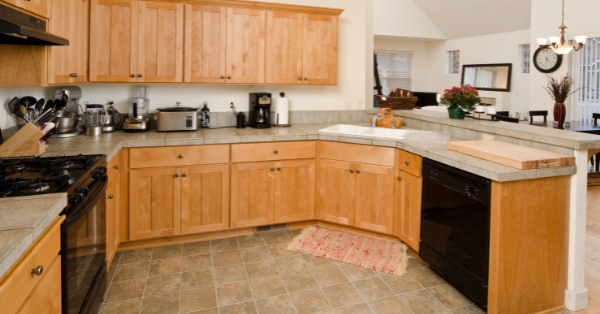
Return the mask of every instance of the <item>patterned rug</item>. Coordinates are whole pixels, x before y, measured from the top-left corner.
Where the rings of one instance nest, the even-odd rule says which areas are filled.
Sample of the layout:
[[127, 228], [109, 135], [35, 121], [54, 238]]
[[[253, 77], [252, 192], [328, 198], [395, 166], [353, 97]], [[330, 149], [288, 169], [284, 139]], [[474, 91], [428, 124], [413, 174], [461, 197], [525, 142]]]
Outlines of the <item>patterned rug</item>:
[[405, 273], [407, 262], [407, 249], [406, 245], [400, 242], [396, 242], [377, 239], [341, 232], [324, 229], [316, 226], [304, 229], [301, 234], [294, 238], [288, 248], [290, 250], [326, 258], [397, 275], [401, 275]]

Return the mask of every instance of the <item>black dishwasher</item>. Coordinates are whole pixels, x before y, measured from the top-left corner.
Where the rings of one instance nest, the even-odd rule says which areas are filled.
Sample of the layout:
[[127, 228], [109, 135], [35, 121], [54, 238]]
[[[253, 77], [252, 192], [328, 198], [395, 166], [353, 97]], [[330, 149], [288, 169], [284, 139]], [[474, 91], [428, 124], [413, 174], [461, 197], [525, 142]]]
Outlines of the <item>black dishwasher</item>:
[[420, 257], [435, 271], [482, 308], [487, 309], [488, 293], [490, 217], [491, 180], [424, 158], [422, 172], [423, 182]]

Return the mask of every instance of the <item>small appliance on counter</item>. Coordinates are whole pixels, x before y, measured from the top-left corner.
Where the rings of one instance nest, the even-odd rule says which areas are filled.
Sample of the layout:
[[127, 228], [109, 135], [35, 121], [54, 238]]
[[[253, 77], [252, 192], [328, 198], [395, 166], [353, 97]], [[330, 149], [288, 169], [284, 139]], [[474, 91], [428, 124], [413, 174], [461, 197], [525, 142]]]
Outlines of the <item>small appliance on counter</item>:
[[290, 127], [289, 120], [289, 99], [285, 97], [285, 92], [280, 93], [281, 98], [275, 99], [274, 109], [273, 124], [274, 126], [285, 127]]
[[201, 118], [200, 116], [201, 122], [201, 127], [204, 128], [210, 128], [210, 110], [207, 105], [207, 102], [204, 102], [203, 107], [201, 111]]
[[198, 107], [181, 107], [181, 102], [177, 102], [175, 107], [171, 107], [157, 108], [158, 112], [155, 116], [155, 120], [157, 120], [157, 131], [161, 132], [168, 131], [194, 131], [198, 129]]
[[249, 102], [249, 117], [248, 126], [258, 129], [271, 128], [270, 117], [270, 109], [272, 102], [272, 98], [271, 93], [250, 93]]
[[128, 118], [125, 120], [123, 128], [124, 128], [125, 132], [144, 132], [148, 130], [150, 125], [149, 126], [148, 110], [149, 112], [150, 100], [146, 97], [148, 97], [148, 92], [149, 86], [145, 85], [139, 85], [134, 87], [134, 97], [128, 99]]
[[80, 106], [79, 102], [82, 96], [82, 90], [76, 86], [62, 86], [55, 90], [55, 98], [58, 100], [62, 98], [63, 93], [69, 98], [66, 107], [58, 117], [61, 117], [57, 125], [57, 130], [52, 137], [55, 138], [74, 137], [84, 133], [85, 131], [82, 125], [81, 120], [82, 120], [79, 114], [79, 110]]
[[90, 104], [87, 102], [85, 102], [84, 114], [85, 120], [86, 136], [98, 136], [103, 134], [103, 127], [105, 123], [106, 116], [105, 113], [104, 106], [100, 104]]
[[113, 132], [121, 128], [124, 121], [123, 117], [121, 115], [116, 108], [113, 107], [113, 103], [111, 102], [110, 102], [108, 107], [105, 112], [105, 121], [103, 127], [103, 131], [104, 133], [108, 133]]

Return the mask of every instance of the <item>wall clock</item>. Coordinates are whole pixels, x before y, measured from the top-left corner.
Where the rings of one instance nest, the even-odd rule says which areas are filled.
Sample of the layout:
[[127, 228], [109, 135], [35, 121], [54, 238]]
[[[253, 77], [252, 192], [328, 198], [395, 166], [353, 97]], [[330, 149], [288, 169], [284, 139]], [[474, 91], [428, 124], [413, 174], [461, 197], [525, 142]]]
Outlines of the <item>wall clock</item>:
[[546, 48], [547, 49], [542, 48], [538, 48], [535, 52], [533, 56], [533, 61], [534, 65], [538, 71], [545, 73], [550, 73], [556, 71], [561, 65], [563, 56], [555, 53], [552, 49]]

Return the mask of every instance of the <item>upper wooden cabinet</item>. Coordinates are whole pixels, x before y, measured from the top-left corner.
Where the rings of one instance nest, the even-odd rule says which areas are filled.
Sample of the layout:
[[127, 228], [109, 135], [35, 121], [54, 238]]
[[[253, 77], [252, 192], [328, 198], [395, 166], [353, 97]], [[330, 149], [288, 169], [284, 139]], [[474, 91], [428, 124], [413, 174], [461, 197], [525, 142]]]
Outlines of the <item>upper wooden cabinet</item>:
[[158, 82], [170, 83], [183, 81], [183, 23], [184, 9], [183, 4], [147, 1], [121, 0], [91, 0], [90, 17], [90, 82]]
[[8, 4], [10, 5], [40, 16], [48, 18], [50, 10], [50, 0], [0, 0], [0, 4]]
[[50, 33], [63, 37], [69, 40], [69, 46], [50, 46], [48, 57], [48, 85], [54, 85], [83, 83], [87, 82], [88, 46], [87, 40], [88, 36], [88, 17], [89, 1], [85, 0], [53, 0], [51, 4], [51, 17], [48, 29]]
[[257, 84], [264, 83], [265, 55], [265, 39], [266, 17], [266, 11], [262, 10], [235, 8], [227, 8], [227, 55], [226, 59], [227, 83], [248, 84]]
[[313, 85], [337, 85], [338, 56], [338, 16], [308, 14], [305, 18], [304, 23], [304, 51], [303, 80], [304, 84]]

